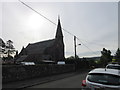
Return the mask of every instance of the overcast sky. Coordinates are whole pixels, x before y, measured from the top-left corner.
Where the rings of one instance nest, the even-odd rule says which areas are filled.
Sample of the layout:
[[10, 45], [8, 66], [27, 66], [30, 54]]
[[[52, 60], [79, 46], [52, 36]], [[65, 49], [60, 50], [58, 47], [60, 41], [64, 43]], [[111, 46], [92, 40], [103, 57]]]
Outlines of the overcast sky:
[[[77, 44], [82, 44], [79, 46], [77, 46], [77, 55], [80, 57], [96, 56], [100, 56], [101, 55], [100, 51], [104, 48], [111, 50], [112, 54], [116, 54], [115, 53], [118, 47], [118, 3], [116, 2], [26, 2], [26, 4], [30, 6], [34, 9], [54, 22], [57, 23], [58, 19], [58, 15], [60, 15], [61, 24], [63, 28], [67, 30], [69, 32], [77, 36], [80, 40], [77, 40]], [[56, 26], [48, 21], [44, 18], [33, 11], [21, 3], [19, 2], [3, 2], [2, 5], [2, 34], [1, 36], [4, 41], [11, 40], [14, 42], [14, 46], [20, 53], [20, 51], [23, 46], [26, 47], [28, 43], [33, 43], [46, 40], [52, 39], [55, 37], [56, 31], [57, 26]], [[66, 57], [75, 55], [74, 54], [74, 47], [73, 36], [63, 30], [64, 37], [65, 51], [65, 55]]]

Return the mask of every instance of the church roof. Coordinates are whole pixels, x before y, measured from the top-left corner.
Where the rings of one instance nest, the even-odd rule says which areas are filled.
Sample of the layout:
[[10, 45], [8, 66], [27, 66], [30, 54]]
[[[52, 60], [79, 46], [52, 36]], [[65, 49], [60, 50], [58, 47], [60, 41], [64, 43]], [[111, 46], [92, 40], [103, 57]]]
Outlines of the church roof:
[[38, 54], [43, 54], [46, 48], [51, 47], [53, 44], [54, 46], [55, 39], [51, 39], [53, 40], [48, 40], [44, 41], [31, 44], [27, 44], [29, 45], [25, 48], [27, 52], [27, 54], [33, 54], [38, 53], [36, 54], [40, 53]]
[[55, 39], [48, 40], [40, 42], [29, 44], [28, 43], [27, 47], [22, 49], [19, 55], [28, 55], [32, 54], [30, 55], [35, 54], [41, 54], [42, 55], [43, 54], [44, 55], [45, 50], [50, 47], [51, 47], [55, 44], [56, 40], [61, 39], [61, 37], [63, 37], [61, 25], [60, 20], [58, 17], [58, 22], [56, 34]]
[[22, 55], [21, 57], [16, 60], [18, 61], [22, 61], [29, 55]]

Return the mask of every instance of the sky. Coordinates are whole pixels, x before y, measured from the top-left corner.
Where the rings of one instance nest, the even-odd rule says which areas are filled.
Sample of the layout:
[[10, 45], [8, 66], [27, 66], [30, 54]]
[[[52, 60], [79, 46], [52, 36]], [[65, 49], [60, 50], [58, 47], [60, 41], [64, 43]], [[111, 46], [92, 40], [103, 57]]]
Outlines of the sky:
[[[112, 55], [114, 55], [118, 47], [118, 3], [116, 2], [24, 2], [28, 5], [49, 19], [57, 24], [58, 19], [58, 15], [60, 16], [61, 26], [66, 30], [72, 34], [67, 33], [67, 32], [63, 30], [65, 50], [65, 57], [74, 56], [74, 46], [73, 37], [71, 34], [76, 35], [78, 39], [77, 38], [77, 55], [80, 57], [89, 57], [100, 56], [101, 54], [102, 49], [105, 48], [112, 51]], [[2, 30], [0, 36], [4, 41], [5, 42], [8, 40], [12, 40], [15, 48], [20, 52], [20, 51], [24, 45], [25, 48], [29, 43], [33, 43], [37, 42], [51, 39], [55, 38], [56, 30], [57, 26], [56, 26], [47, 20], [30, 9], [18, 1], [16, 0], [16, 2], [2, 2], [1, 6], [0, 7], [2, 7], [2, 20], [0, 24], [2, 24]], [[23, 1], [25, 0], [20, 0]]]

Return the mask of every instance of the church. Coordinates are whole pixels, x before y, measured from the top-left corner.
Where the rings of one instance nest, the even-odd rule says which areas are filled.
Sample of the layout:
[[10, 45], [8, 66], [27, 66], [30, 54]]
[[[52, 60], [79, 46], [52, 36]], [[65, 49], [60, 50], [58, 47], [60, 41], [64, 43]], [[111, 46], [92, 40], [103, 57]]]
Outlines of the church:
[[19, 61], [30, 62], [41, 62], [43, 60], [47, 60], [56, 62], [59, 61], [64, 60], [65, 56], [64, 58], [64, 45], [63, 36], [62, 29], [60, 21], [60, 19], [58, 19], [57, 30], [56, 29], [56, 34], [54, 39], [44, 41], [33, 43], [28, 44], [25, 48], [23, 47], [18, 56], [20, 58], [16, 59]]

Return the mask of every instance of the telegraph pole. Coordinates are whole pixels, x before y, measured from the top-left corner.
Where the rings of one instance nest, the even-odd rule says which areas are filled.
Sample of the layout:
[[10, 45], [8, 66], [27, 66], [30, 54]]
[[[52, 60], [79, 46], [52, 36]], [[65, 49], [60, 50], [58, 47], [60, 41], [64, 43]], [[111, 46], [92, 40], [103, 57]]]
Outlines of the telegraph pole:
[[[77, 58], [76, 47], [77, 47], [76, 40], [76, 36], [74, 36], [74, 48], [75, 56], [75, 60]], [[80, 45], [82, 44], [77, 44]]]
[[76, 51], [76, 36], [74, 36], [74, 46], [75, 56], [75, 60], [77, 58]]

